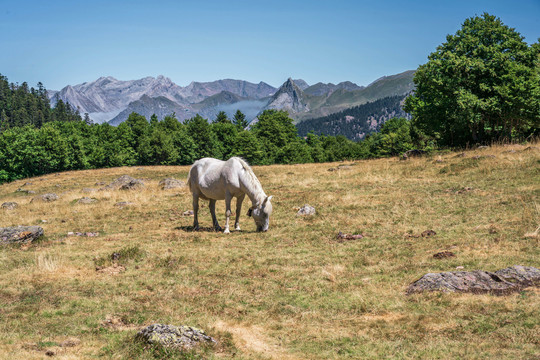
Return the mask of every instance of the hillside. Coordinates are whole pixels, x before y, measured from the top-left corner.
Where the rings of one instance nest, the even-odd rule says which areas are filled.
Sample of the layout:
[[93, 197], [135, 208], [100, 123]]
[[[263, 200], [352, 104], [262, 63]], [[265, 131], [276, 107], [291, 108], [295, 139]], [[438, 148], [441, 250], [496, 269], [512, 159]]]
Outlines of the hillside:
[[[533, 359], [537, 355], [540, 300], [537, 287], [502, 296], [449, 293], [404, 294], [408, 285], [426, 273], [482, 269], [492, 271], [517, 264], [540, 267], [539, 227], [539, 144], [502, 146], [400, 161], [395, 158], [339, 163], [253, 167], [267, 195], [273, 195], [274, 210], [268, 233], [256, 233], [253, 220], [244, 216], [250, 201], [245, 200], [241, 220], [242, 231], [226, 235], [206, 230], [212, 224], [206, 203], [200, 211], [201, 232], [190, 232], [193, 217], [182, 215], [192, 204], [188, 189], [161, 190], [157, 182], [171, 176], [185, 180], [188, 166], [130, 167], [64, 172], [0, 185], [0, 203], [14, 201], [20, 205], [14, 210], [0, 209], [0, 226], [40, 225], [46, 236], [38, 243], [19, 246], [0, 246], [0, 320], [5, 330], [0, 337], [0, 359], [44, 359], [47, 351], [60, 359], [128, 358], [133, 359], [163, 358], [186, 359], [171, 350], [165, 355], [133, 341], [136, 331], [147, 325], [155, 323], [197, 326], [219, 341], [217, 348], [205, 350], [198, 358], [300, 359], [461, 358]], [[125, 174], [145, 180], [145, 190], [89, 192]], [[61, 197], [52, 203], [30, 202], [33, 196], [53, 192]], [[307, 203], [317, 208], [314, 217], [296, 216], [297, 209]], [[336, 238], [336, 233], [363, 234], [364, 238], [345, 241]], [[223, 224], [225, 211], [223, 201], [217, 201], [218, 220]], [[456, 256], [438, 260], [433, 254], [449, 250]], [[76, 203], [84, 195], [99, 200], [91, 204]], [[420, 236], [426, 230], [434, 230], [435, 236]], [[119, 201], [132, 203], [123, 207], [115, 206]], [[77, 236], [76, 232], [94, 234], [98, 236]], [[30, 196], [17, 188], [37, 192]]]
[[394, 117], [407, 117], [408, 115], [402, 109], [401, 104], [404, 98], [403, 96], [393, 96], [384, 98], [335, 113], [324, 117], [306, 120], [297, 124], [298, 134], [301, 136], [305, 136], [310, 132], [320, 135], [320, 134], [336, 136], [337, 135], [343, 135], [350, 139], [355, 141], [362, 140], [367, 134], [378, 131], [384, 122]]

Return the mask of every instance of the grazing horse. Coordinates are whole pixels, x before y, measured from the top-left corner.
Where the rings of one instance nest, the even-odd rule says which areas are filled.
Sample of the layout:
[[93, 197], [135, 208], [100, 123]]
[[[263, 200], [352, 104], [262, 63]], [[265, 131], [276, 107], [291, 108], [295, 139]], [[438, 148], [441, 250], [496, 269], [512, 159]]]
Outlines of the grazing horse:
[[208, 200], [214, 229], [221, 232], [215, 213], [215, 206], [216, 200], [225, 200], [226, 210], [226, 221], [224, 233], [230, 233], [229, 226], [229, 220], [231, 213], [231, 199], [236, 196], [236, 212], [235, 229], [240, 231], [239, 220], [243, 200], [246, 194], [253, 204], [246, 215], [253, 217], [258, 231], [267, 231], [269, 226], [269, 217], [272, 211], [271, 196], [267, 196], [250, 166], [242, 159], [238, 157], [233, 157], [226, 161], [210, 158], [204, 158], [196, 161], [190, 169], [188, 177], [188, 185], [193, 197], [194, 230], [199, 230], [198, 216], [199, 198]]

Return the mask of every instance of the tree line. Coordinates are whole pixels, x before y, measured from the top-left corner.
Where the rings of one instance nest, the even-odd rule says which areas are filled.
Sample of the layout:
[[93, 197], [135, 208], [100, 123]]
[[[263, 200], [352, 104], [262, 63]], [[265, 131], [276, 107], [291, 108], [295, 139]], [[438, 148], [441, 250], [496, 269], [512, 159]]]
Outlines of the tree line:
[[[466, 20], [458, 32], [451, 36], [428, 57], [429, 61], [417, 69], [414, 79], [416, 90], [406, 99], [404, 110], [412, 115], [412, 120], [393, 118], [385, 122], [376, 133], [368, 134], [362, 142], [353, 142], [342, 134], [336, 135], [304, 133], [300, 137], [291, 117], [284, 111], [267, 110], [258, 116], [258, 121], [248, 127], [245, 117], [239, 110], [231, 120], [223, 111], [211, 122], [198, 115], [182, 123], [172, 114], [159, 121], [155, 115], [148, 119], [133, 112], [124, 123], [116, 127], [106, 124], [92, 124], [87, 115], [83, 118], [70, 105], [59, 100], [54, 108], [50, 107], [46, 91], [41, 83], [35, 90], [24, 83], [20, 86], [8, 83], [6, 78], [0, 75], [0, 183], [59, 171], [135, 165], [187, 165], [202, 157], [226, 158], [240, 156], [256, 165], [322, 162], [396, 155], [413, 148], [428, 150], [440, 147], [458, 147], [503, 140], [520, 141], [540, 135], [540, 43], [528, 45], [520, 34], [492, 15], [484, 14]], [[385, 99], [392, 103], [398, 99]]]

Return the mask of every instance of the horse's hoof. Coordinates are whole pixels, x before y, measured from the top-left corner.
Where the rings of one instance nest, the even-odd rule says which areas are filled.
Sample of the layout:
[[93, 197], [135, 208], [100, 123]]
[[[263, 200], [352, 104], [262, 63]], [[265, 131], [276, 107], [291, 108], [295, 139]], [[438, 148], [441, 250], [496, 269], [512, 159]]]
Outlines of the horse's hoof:
[[241, 231], [241, 229], [238, 225], [235, 229], [235, 231]]
[[230, 234], [230, 230], [228, 228], [224, 230], [224, 234]]
[[194, 226], [193, 229], [193, 231], [199, 231], [200, 227], [198, 226]]

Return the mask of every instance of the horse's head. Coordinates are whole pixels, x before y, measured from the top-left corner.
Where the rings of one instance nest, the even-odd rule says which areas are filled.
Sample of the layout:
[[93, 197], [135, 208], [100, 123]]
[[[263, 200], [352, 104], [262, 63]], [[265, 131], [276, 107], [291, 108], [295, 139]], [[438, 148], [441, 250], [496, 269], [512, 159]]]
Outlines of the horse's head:
[[271, 196], [265, 198], [265, 200], [258, 206], [254, 206], [249, 209], [247, 215], [252, 216], [254, 220], [257, 227], [257, 231], [262, 231], [267, 232], [269, 225], [269, 218], [272, 212], [272, 205], [270, 201], [273, 197]]

